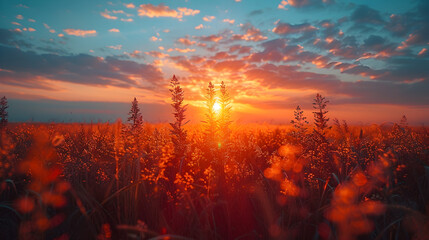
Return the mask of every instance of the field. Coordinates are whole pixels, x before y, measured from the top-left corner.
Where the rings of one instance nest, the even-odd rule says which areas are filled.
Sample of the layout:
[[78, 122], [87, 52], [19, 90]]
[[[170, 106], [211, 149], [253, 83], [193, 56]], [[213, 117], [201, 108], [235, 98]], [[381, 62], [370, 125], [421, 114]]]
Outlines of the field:
[[368, 126], [349, 126], [344, 122], [336, 121], [321, 134], [309, 125], [294, 124], [285, 126], [259, 125], [231, 125], [228, 134], [211, 135], [203, 124], [185, 125], [187, 135], [185, 147], [180, 148], [172, 136], [170, 125], [145, 123], [135, 127], [119, 122], [108, 124], [10, 124], [1, 132], [0, 173], [1, 184], [0, 215], [2, 239], [280, 239], [426, 239], [429, 234], [428, 210], [429, 190], [429, 135], [426, 127], [410, 127], [404, 119], [400, 123]]

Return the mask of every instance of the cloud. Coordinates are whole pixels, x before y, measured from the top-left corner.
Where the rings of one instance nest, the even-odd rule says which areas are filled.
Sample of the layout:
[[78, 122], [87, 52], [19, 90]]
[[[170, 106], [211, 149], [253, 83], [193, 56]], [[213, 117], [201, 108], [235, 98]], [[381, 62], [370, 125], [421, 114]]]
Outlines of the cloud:
[[122, 18], [121, 17], [121, 21], [126, 22], [132, 22], [135, 21], [131, 18], [126, 19]]
[[154, 42], [158, 41], [162, 41], [162, 39], [154, 36], [153, 36], [149, 39]]
[[216, 60], [235, 59], [238, 56], [234, 55], [231, 55], [227, 52], [225, 51], [221, 51], [223, 52], [218, 52], [213, 56], [210, 58]]
[[145, 52], [145, 54], [151, 56], [155, 58], [164, 58], [170, 56], [167, 54], [163, 53], [159, 51], [151, 51], [149, 52]]
[[229, 71], [234, 72], [238, 72], [242, 70], [246, 65], [247, 64], [243, 61], [239, 60], [231, 60], [227, 61], [217, 62], [213, 67], [213, 69], [219, 72]]
[[22, 20], [24, 17], [22, 15], [18, 15], [17, 14], [16, 19], [18, 19]]
[[176, 40], [176, 42], [184, 45], [189, 46], [193, 45], [197, 42], [195, 41], [190, 40], [188, 37], [184, 37], [186, 38], [180, 38]]
[[36, 20], [32, 19], [28, 19], [29, 22], [36, 22]]
[[120, 32], [120, 30], [115, 28], [113, 28], [109, 30], [109, 32], [113, 32], [118, 33]]
[[272, 31], [277, 34], [282, 35], [295, 34], [299, 33], [312, 32], [316, 30], [317, 30], [317, 28], [307, 23], [297, 24], [292, 24], [279, 22], [276, 27], [274, 27]]
[[30, 51], [24, 51], [14, 48], [0, 46], [0, 54], [3, 56], [15, 56], [12, 58], [0, 58], [0, 68], [7, 70], [11, 72], [0, 72], [0, 81], [3, 84], [33, 88], [52, 89], [52, 84], [48, 84], [45, 80], [75, 83], [77, 84], [99, 86], [113, 86], [125, 88], [135, 87], [138, 88], [153, 88], [163, 85], [163, 76], [161, 71], [157, 68], [148, 64], [141, 64], [131, 61], [121, 60], [115, 57], [110, 57], [102, 58], [85, 54], [61, 56], [54, 54], [40, 54]]
[[130, 17], [134, 15], [132, 14], [127, 13], [122, 10], [113, 10], [111, 11], [115, 14], [123, 14], [127, 16], [128, 17]]
[[226, 22], [230, 24], [234, 24], [235, 20], [233, 19], [223, 19], [223, 22]]
[[207, 22], [210, 22], [216, 18], [215, 16], [206, 16], [202, 18], [204, 19], [203, 20]]
[[199, 10], [195, 10], [183, 7], [181, 9], [179, 6], [178, 10], [180, 13], [186, 16], [191, 16], [189, 15], [193, 16], [201, 12]]
[[135, 5], [132, 3], [127, 3], [129, 4], [124, 3], [124, 6], [127, 8], [135, 8]]
[[384, 22], [383, 18], [382, 17], [378, 11], [369, 7], [365, 5], [362, 5], [355, 9], [350, 18], [350, 19], [356, 23], [363, 24], [383, 24]]
[[427, 48], [423, 48], [419, 51], [418, 56], [427, 56], [428, 55], [428, 51]]
[[309, 7], [317, 7], [324, 6], [335, 3], [335, 1], [333, 0], [282, 0], [278, 6], [279, 9], [286, 9], [286, 6], [290, 6], [298, 8]]
[[145, 58], [141, 51], [138, 50], [134, 50], [134, 51], [130, 53], [126, 52], [124, 52], [124, 54], [132, 58], [143, 59]]
[[199, 24], [199, 25], [194, 28], [198, 30], [199, 30], [203, 28], [204, 27], [203, 24]]
[[193, 16], [199, 13], [201, 11], [185, 8], [179, 8], [176, 10], [172, 9], [169, 7], [161, 3], [157, 6], [152, 4], [143, 4], [139, 6], [138, 13], [139, 16], [143, 16], [151, 18], [168, 17], [181, 19], [183, 16], [187, 16], [191, 15]]
[[89, 30], [71, 29], [63, 29], [64, 32], [69, 35], [77, 36], [81, 37], [96, 36], [97, 34], [96, 30]]
[[55, 33], [57, 32], [53, 29], [51, 29], [51, 27], [45, 23], [43, 23], [44, 27], [49, 30], [50, 33]]
[[199, 40], [207, 42], [218, 42], [223, 39], [223, 36], [214, 34], [213, 35], [205, 36], [201, 36], [197, 37]]
[[195, 49], [185, 48], [186, 49], [176, 48], [172, 49], [174, 48], [170, 48], [166, 51], [169, 52], [177, 51], [181, 53], [195, 52]]
[[27, 8], [28, 10], [29, 7], [25, 5], [21, 4], [19, 4], [15, 7]]
[[229, 48], [229, 52], [233, 53], [237, 52], [239, 54], [247, 54], [251, 53], [252, 47], [248, 46], [236, 45], [234, 45]]
[[171, 59], [179, 68], [195, 74], [203, 74], [205, 73], [205, 69], [198, 68], [196, 65], [185, 56], [172, 56], [168, 58]]
[[122, 49], [122, 45], [117, 45], [113, 46], [107, 46], [107, 48], [110, 48], [116, 50], [121, 50]]
[[119, 17], [110, 15], [110, 13], [106, 8], [105, 11], [100, 13], [100, 15], [107, 19], [115, 20], [118, 19], [118, 18]]
[[21, 26], [21, 24], [17, 22], [11, 22], [11, 24], [19, 26]]
[[5, 29], [0, 28], [0, 44], [2, 44], [8, 46], [19, 48], [25, 47], [26, 48], [31, 48], [33, 45], [30, 43], [26, 41], [22, 40], [23, 35], [21, 34], [21, 30], [17, 31], [13, 31]]
[[260, 41], [265, 40], [268, 38], [267, 37], [263, 35], [261, 31], [249, 23], [245, 23], [247, 24], [240, 24], [241, 30], [245, 32], [245, 34], [236, 34], [232, 36], [232, 40], [241, 40], [257, 42]]

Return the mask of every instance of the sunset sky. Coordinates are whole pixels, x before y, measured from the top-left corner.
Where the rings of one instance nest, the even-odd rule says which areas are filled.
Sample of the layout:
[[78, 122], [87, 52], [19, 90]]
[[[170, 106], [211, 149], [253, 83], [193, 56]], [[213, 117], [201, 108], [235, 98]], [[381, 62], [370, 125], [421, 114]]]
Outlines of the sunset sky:
[[293, 117], [293, 110], [299, 104], [310, 119], [313, 97], [319, 92], [329, 100], [329, 117], [356, 123], [398, 122], [404, 113], [412, 124], [429, 124], [429, 1], [333, 0], [232, 0], [210, 1], [201, 0], [147, 1], [90, 1], [86, 0], [64, 1], [23, 1], [5, 0], [0, 2], [0, 95], [9, 98], [10, 121], [113, 121], [119, 117], [125, 119], [134, 97], [140, 101], [144, 119], [151, 122], [165, 122], [171, 119], [170, 93], [167, 86], [174, 73], [179, 78], [185, 91], [185, 101], [190, 105], [188, 116], [196, 123], [200, 117], [204, 91], [211, 80], [217, 87], [223, 80], [229, 88], [234, 102], [233, 108], [235, 120], [241, 122], [257, 122], [288, 123]]

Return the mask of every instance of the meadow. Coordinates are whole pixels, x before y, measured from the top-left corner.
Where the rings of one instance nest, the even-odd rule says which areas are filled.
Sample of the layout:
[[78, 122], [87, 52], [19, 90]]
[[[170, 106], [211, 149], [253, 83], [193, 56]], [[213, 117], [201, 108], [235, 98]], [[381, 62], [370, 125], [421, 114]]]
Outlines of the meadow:
[[335, 120], [321, 132], [318, 125], [306, 124], [297, 112], [297, 120], [290, 125], [278, 126], [257, 124], [239, 125], [230, 123], [228, 134], [210, 133], [204, 124], [188, 124], [183, 127], [187, 134], [184, 147], [180, 148], [170, 125], [142, 123], [136, 126], [120, 122], [91, 124], [49, 124], [11, 123], [1, 131], [0, 174], [0, 225], [1, 239], [378, 239], [427, 239], [429, 226], [428, 218], [429, 182], [429, 136], [427, 127], [409, 127], [406, 118], [395, 124], [360, 126], [348, 126], [346, 122]]

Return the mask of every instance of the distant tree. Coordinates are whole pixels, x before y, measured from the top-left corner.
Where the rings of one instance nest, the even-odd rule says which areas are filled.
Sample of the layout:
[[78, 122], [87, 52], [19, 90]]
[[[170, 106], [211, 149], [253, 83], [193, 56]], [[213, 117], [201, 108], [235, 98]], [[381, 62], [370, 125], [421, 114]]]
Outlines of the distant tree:
[[184, 92], [180, 85], [180, 83], [174, 74], [170, 82], [170, 89], [169, 89], [172, 94], [171, 100], [172, 100], [173, 113], [175, 120], [174, 122], [170, 124], [172, 128], [171, 133], [175, 151], [176, 158], [181, 160], [180, 165], [180, 170], [183, 163], [183, 158], [185, 154], [186, 148], [186, 144], [187, 132], [183, 127], [187, 122], [184, 123], [185, 119], [185, 112], [188, 105], [183, 105], [184, 97]]
[[6, 97], [5, 96], [1, 98], [0, 103], [0, 128], [4, 128], [7, 125], [8, 121], [8, 112], [7, 110], [9, 106], [8, 107], [8, 102]]
[[328, 127], [327, 123], [330, 119], [325, 115], [329, 112], [326, 109], [327, 103], [329, 103], [321, 94], [317, 93], [313, 103], [313, 108], [316, 110], [313, 112], [314, 116], [314, 122], [316, 127], [315, 130], [320, 136], [324, 141], [325, 139], [325, 132]]
[[403, 115], [400, 121], [399, 126], [404, 127], [402, 128], [407, 127], [408, 127], [408, 121], [406, 116], [404, 115]]
[[219, 102], [221, 109], [220, 108], [219, 124], [219, 128], [222, 135], [222, 139], [225, 140], [229, 138], [230, 134], [230, 129], [229, 125], [231, 124], [231, 98], [227, 89], [223, 81], [221, 82], [220, 91], [220, 95]]
[[130, 118], [126, 119], [132, 123], [132, 129], [135, 129], [139, 127], [143, 124], [143, 120], [138, 103], [137, 99], [134, 97], [131, 108], [129, 113], [129, 117]]
[[302, 114], [305, 113], [301, 110], [300, 106], [296, 106], [298, 107], [294, 110], [294, 120], [291, 120], [291, 125], [292, 123], [295, 129], [296, 136], [300, 138], [303, 137], [303, 136], [307, 130], [305, 124], [308, 124], [308, 121], [306, 121], [307, 118]]
[[218, 126], [217, 125], [217, 120], [215, 115], [214, 106], [216, 99], [215, 100], [216, 94], [214, 85], [210, 82], [207, 89], [206, 90], [205, 100], [206, 110], [207, 110], [205, 116], [206, 120], [202, 122], [205, 123], [206, 132], [207, 136], [210, 141], [214, 142], [216, 135]]

